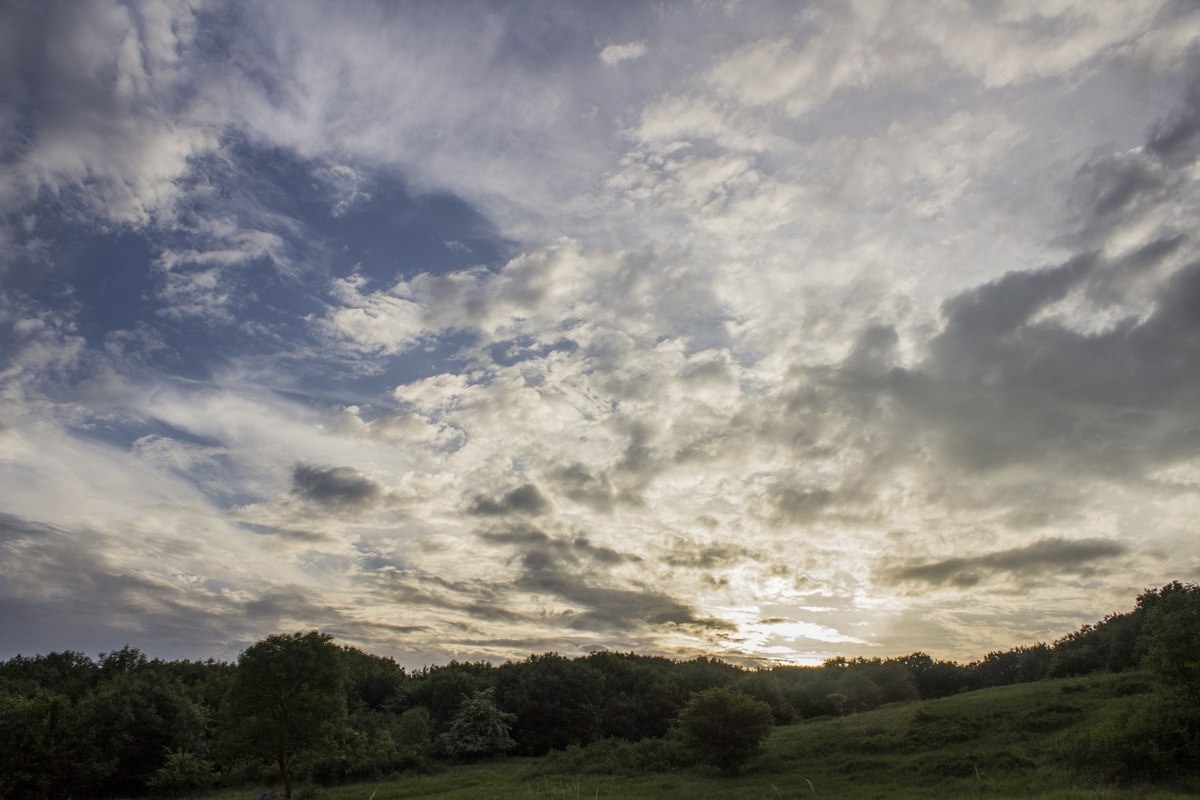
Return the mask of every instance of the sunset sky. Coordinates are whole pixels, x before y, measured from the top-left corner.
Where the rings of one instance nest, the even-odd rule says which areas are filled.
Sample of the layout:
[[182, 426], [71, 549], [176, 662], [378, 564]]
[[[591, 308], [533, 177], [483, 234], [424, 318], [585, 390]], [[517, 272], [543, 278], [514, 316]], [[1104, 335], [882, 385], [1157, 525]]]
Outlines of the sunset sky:
[[1200, 576], [1200, 8], [1187, 1], [833, 2], [50, 2], [11, 0], [0, 5], [0, 658], [68, 649], [94, 654], [130, 643], [152, 656], [228, 659], [267, 633], [315, 629], [408, 666], [603, 649], [781, 664], [923, 652], [959, 660], [1056, 637], [1131, 605], [1142, 589]]

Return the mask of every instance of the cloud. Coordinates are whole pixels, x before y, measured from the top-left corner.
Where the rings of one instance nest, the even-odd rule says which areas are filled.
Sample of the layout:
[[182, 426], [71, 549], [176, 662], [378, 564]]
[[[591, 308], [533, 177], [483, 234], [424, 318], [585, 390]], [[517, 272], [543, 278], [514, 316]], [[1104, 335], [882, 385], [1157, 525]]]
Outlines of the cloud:
[[594, 631], [625, 631], [643, 625], [695, 626], [719, 629], [728, 627], [728, 623], [717, 620], [699, 618], [689, 606], [660, 592], [647, 589], [633, 589], [599, 586], [563, 569], [558, 560], [546, 552], [534, 550], [522, 557], [522, 574], [515, 584], [523, 590], [552, 596], [568, 602], [573, 606], [564, 613], [568, 626], [576, 629]]
[[9, 51], [19, 92], [21, 124], [28, 132], [4, 166], [6, 190], [1, 198], [7, 206], [54, 198], [80, 217], [121, 225], [142, 226], [171, 219], [182, 195], [178, 181], [189, 171], [189, 160], [214, 148], [222, 120], [195, 102], [188, 85], [187, 62], [195, 52], [196, 10], [190, 6], [128, 5], [98, 1], [78, 7], [56, 4], [29, 4], [11, 7], [5, 13], [5, 29], [22, 32]]
[[1004, 577], [1027, 583], [1043, 581], [1064, 574], [1089, 574], [1102, 567], [1096, 563], [1119, 558], [1128, 552], [1127, 547], [1116, 541], [1101, 539], [1072, 540], [1053, 538], [1039, 540], [1026, 546], [969, 557], [956, 557], [934, 562], [884, 569], [882, 579], [895, 583], [922, 583], [935, 586], [950, 586], [969, 588], [986, 581]]
[[[309, 621], [414, 661], [522, 656], [538, 642], [801, 660], [911, 646], [963, 658], [1075, 625], [1160, 578], [1163, 551], [1195, 571], [1200, 273], [1196, 236], [1195, 11], [1168, 2], [932, 7], [922, 3], [658, 7], [487, 7], [465, 16], [434, 5], [279, 3], [225, 6], [97, 3], [11, 6], [0, 12], [0, 80], [14, 101], [0, 111], [0, 274], [0, 502], [24, 526], [5, 539], [11, 607], [82, 631], [89, 575], [169, 640], [216, 644], [211, 619], [245, 612], [238, 639]], [[975, 581], [1034, 588], [1017, 593], [940, 593]], [[115, 632], [138, 624], [101, 597]]]
[[350, 467], [337, 467], [323, 468], [299, 463], [294, 469], [292, 475], [294, 493], [303, 498], [325, 506], [341, 508], [369, 506], [378, 502], [383, 494], [382, 488], [375, 482]]
[[491, 516], [513, 514], [523, 514], [535, 516], [545, 513], [550, 507], [549, 503], [534, 484], [525, 484], [507, 492], [498, 500], [481, 496], [477, 497], [469, 507], [469, 512], [476, 515]]
[[599, 57], [607, 66], [614, 66], [625, 61], [638, 60], [646, 54], [647, 48], [645, 42], [632, 42], [623, 44], [611, 44], [604, 47], [600, 52]]

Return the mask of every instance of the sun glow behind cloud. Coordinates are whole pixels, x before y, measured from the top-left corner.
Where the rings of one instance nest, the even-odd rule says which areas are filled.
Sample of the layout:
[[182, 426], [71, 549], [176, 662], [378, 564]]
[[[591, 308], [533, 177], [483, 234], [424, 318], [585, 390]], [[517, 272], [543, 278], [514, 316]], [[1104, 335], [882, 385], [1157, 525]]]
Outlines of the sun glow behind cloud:
[[615, 10], [590, 4], [486, 6], [451, 14], [434, 6], [103, 2], [13, 5], [4, 11], [0, 264], [0, 595], [10, 650], [103, 649], [131, 642], [157, 655], [228, 656], [265, 632], [314, 626], [410, 664], [601, 647], [809, 663], [837, 654], [895, 655], [915, 650], [959, 658], [1062, 634], [1169, 578], [1195, 579], [1200, 351], [1197, 209], [1197, 12], [1181, 3], [1067, 3], [1034, 12], [1019, 4], [671, 4]]

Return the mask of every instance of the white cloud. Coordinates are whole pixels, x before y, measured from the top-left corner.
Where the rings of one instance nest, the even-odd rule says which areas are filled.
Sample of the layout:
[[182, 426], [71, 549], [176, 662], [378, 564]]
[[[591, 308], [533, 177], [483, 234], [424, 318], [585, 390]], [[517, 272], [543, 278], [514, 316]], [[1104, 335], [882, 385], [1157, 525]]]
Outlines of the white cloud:
[[147, 4], [135, 7], [103, 2], [72, 9], [61, 7], [12, 12], [22, 23], [41, 28], [37, 35], [56, 43], [35, 56], [22, 45], [17, 50], [38, 60], [36, 65], [25, 63], [21, 68], [36, 70], [39, 83], [32, 101], [31, 135], [22, 143], [19, 160], [5, 165], [7, 190], [0, 197], [8, 207], [42, 198], [76, 204], [79, 215], [119, 224], [138, 226], [170, 220], [181, 194], [177, 181], [188, 173], [190, 159], [214, 147], [220, 123], [187, 100], [183, 60], [195, 36], [195, 11], [188, 5]]
[[625, 61], [638, 60], [646, 54], [647, 50], [646, 43], [641, 41], [622, 44], [611, 44], [604, 47], [600, 53], [600, 58], [607, 66], [614, 66]]

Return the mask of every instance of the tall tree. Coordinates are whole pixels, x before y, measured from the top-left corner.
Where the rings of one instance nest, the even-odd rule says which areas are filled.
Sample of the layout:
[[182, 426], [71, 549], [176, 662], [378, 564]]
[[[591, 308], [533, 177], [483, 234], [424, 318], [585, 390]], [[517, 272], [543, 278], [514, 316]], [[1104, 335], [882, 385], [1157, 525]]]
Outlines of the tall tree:
[[306, 633], [276, 634], [252, 645], [239, 656], [237, 669], [227, 701], [226, 740], [234, 751], [274, 760], [279, 768], [286, 798], [292, 797], [293, 767], [297, 758], [320, 743], [344, 721], [346, 715], [345, 668], [338, 649], [327, 634], [311, 631]]

